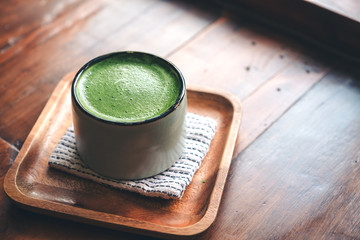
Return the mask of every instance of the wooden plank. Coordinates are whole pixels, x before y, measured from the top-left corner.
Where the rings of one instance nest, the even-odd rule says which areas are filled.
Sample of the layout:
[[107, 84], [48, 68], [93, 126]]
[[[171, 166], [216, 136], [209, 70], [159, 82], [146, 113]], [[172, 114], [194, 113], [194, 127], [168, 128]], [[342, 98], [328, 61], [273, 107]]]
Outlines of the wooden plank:
[[216, 88], [221, 88], [231, 92], [236, 95], [242, 100], [259, 86], [265, 82], [272, 76], [292, 62], [294, 53], [285, 49], [284, 45], [276, 39], [271, 38], [276, 36], [262, 29], [260, 33], [250, 27], [253, 26], [238, 24], [227, 17], [223, 17], [214, 24], [181, 50], [169, 58], [182, 70], [187, 82], [194, 84], [201, 84]]
[[72, 11], [73, 8], [77, 8], [81, 1], [64, 0], [62, 1], [42, 1], [30, 0], [26, 1], [16, 0], [10, 1], [0, 1], [0, 10], [3, 14], [0, 15], [0, 37], [0, 53], [2, 54], [10, 48], [27, 37], [39, 28], [48, 24], [54, 21], [63, 15], [68, 11]]
[[157, 55], [165, 57], [180, 48], [210, 24], [218, 17], [218, 13], [204, 7], [200, 8], [195, 5], [177, 1], [157, 1], [157, 4], [138, 15], [128, 24], [117, 30], [112, 33], [110, 38], [106, 38], [101, 45], [95, 46], [99, 52], [103, 52], [121, 50], [126, 50], [150, 52]]
[[360, 138], [360, 98], [359, 71], [354, 68], [345, 67], [331, 72], [324, 78], [250, 146], [241, 153], [233, 163], [218, 219], [210, 230], [202, 239], [223, 239], [234, 235], [239, 239], [349, 239], [357, 239], [360, 234], [359, 206], [360, 196], [360, 186], [358, 180], [360, 176]]
[[227, 18], [221, 18], [200, 36], [185, 47], [179, 52], [169, 58], [182, 69], [186, 79], [189, 83], [201, 84], [230, 91], [243, 101], [243, 118], [236, 147], [234, 153], [234, 157], [250, 144], [288, 109], [319, 80], [327, 73], [330, 63], [334, 60], [330, 58], [326, 60], [326, 55], [320, 56], [321, 52], [313, 48], [301, 48], [289, 40], [279, 37], [275, 34], [264, 31], [255, 31], [249, 26], [243, 25], [239, 26]]
[[301, 64], [295, 63], [279, 73], [273, 78], [263, 85], [255, 92], [243, 101], [243, 109], [244, 113], [236, 147], [234, 151], [234, 157], [249, 145], [278, 119], [316, 83], [327, 73], [328, 68], [313, 63], [307, 67]]
[[[18, 39], [14, 43], [1, 50], [0, 61], [0, 65], [12, 59], [16, 56], [33, 47], [41, 44], [45, 42], [69, 28], [74, 24], [82, 21], [93, 14], [100, 8], [99, 1], [89, 1], [77, 6], [66, 6], [71, 9], [67, 9], [64, 7], [59, 7], [67, 12], [58, 17], [53, 15], [51, 12], [46, 14], [43, 18], [43, 21], [48, 22], [35, 27], [31, 32], [21, 36], [14, 35], [8, 39], [14, 38]], [[56, 5], [54, 8], [56, 9]]]
[[[68, 72], [79, 68], [86, 62], [94, 57], [111, 51], [128, 50], [128, 46], [153, 52], [165, 55], [175, 50], [213, 21], [215, 15], [203, 11], [198, 8], [186, 3], [136, 0], [138, 1], [105, 1], [108, 5], [103, 7], [102, 2], [96, 1], [95, 6], [90, 2], [84, 2], [78, 7], [31, 34], [10, 48], [0, 57], [5, 59], [0, 66], [0, 70], [4, 73], [1, 80], [0, 95], [0, 101], [4, 104], [0, 110], [0, 135], [12, 144], [16, 141], [22, 143], [29, 132], [40, 112], [58, 81]], [[22, 54], [9, 54], [18, 52], [18, 47]], [[82, 12], [82, 6], [88, 11]], [[53, 29], [59, 29], [53, 35]]]
[[[298, 45], [293, 41], [280, 36], [276, 33], [267, 30], [251, 23], [237, 23], [236, 20], [228, 17], [224, 17], [220, 19], [189, 44], [168, 58], [177, 65], [182, 71], [185, 76], [187, 82], [194, 84], [201, 84], [216, 88], [220, 88], [231, 92], [243, 100], [259, 87], [270, 79], [274, 78], [280, 72], [287, 68], [297, 65], [299, 69], [308, 69], [313, 67], [319, 73], [324, 67], [310, 65], [315, 63], [317, 58], [324, 61], [325, 57], [320, 57], [320, 53], [315, 49], [302, 47]], [[329, 64], [325, 62], [325, 66]]]
[[343, 12], [333, 11], [331, 7], [331, 1], [326, 1], [325, 5], [323, 0], [321, 5], [316, 1], [309, 0], [307, 1], [297, 0], [293, 1], [281, 0], [274, 2], [266, 2], [259, 0], [227, 0], [223, 1], [217, 0], [212, 1], [242, 17], [249, 18], [252, 22], [254, 20], [273, 28], [288, 32], [295, 37], [314, 44], [318, 47], [323, 48], [342, 54], [346, 55], [359, 62], [360, 50], [358, 42], [360, 34], [360, 24], [359, 17], [351, 17], [357, 14], [360, 6], [358, 1], [349, 0], [345, 1], [339, 1], [341, 6], [348, 4], [355, 7], [346, 7], [342, 8]]

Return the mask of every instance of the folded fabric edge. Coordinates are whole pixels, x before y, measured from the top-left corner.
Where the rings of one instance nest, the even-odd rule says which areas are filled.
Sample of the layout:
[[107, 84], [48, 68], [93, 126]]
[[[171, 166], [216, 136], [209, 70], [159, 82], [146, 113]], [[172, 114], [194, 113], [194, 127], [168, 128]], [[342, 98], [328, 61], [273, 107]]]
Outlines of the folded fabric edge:
[[[109, 179], [94, 172], [85, 166], [79, 158], [75, 161], [70, 161], [68, 157], [62, 160], [53, 156], [57, 148], [54, 151], [49, 160], [49, 166], [62, 171], [109, 187], [120, 190], [125, 190], [133, 192], [149, 197], [160, 197], [164, 199], [180, 199], [183, 195], [187, 187], [190, 183], [195, 173], [200, 167], [202, 162], [210, 148], [211, 142], [215, 134], [216, 128], [216, 122], [214, 119], [192, 113], [187, 113], [187, 119], [190, 123], [191, 129], [189, 138], [193, 140], [202, 140], [201, 147], [197, 146], [197, 150], [202, 151], [201, 159], [196, 160], [199, 162], [190, 175], [190, 179], [183, 179], [184, 176], [173, 181], [174, 176], [166, 175], [174, 170], [164, 172], [163, 178], [156, 180], [160, 180], [160, 185], [159, 182], [155, 182], [156, 189], [152, 186], [148, 186], [150, 180], [148, 179], [132, 181]], [[161, 185], [172, 180], [173, 183], [169, 185]], [[73, 132], [71, 125], [65, 135], [67, 135], [69, 130]]]
[[[49, 161], [49, 166], [54, 169], [60, 170], [60, 171], [68, 173], [73, 176], [82, 178], [86, 180], [91, 180], [92, 182], [119, 190], [126, 190], [130, 192], [134, 192], [147, 197], [160, 197], [164, 199], [179, 199], [183, 196], [184, 192], [185, 191], [173, 191], [173, 192], [157, 190], [156, 191], [152, 191], [147, 189], [141, 188], [139, 186], [135, 185], [132, 186], [127, 188], [123, 186], [124, 187], [118, 187], [114, 184], [110, 184], [107, 179], [103, 177], [96, 174], [94, 175], [89, 174], [89, 173], [78, 168], [72, 168], [64, 164], [57, 162], [53, 161]], [[75, 170], [77, 174], [75, 176], [74, 172]]]

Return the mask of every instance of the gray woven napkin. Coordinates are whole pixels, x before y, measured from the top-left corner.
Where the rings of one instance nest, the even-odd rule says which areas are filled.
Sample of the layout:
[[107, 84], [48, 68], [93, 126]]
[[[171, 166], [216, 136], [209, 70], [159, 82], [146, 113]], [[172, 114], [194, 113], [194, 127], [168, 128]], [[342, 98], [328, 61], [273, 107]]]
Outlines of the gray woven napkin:
[[83, 178], [91, 180], [117, 189], [126, 190], [139, 193], [146, 196], [155, 197], [159, 197], [167, 199], [176, 199], [181, 198], [186, 188], [190, 183], [195, 173], [201, 165], [202, 161], [209, 150], [210, 144], [215, 134], [216, 125], [216, 121], [210, 118], [191, 113], [187, 113], [186, 118], [186, 134], [185, 149], [177, 162], [168, 169], [157, 175], [151, 177], [138, 180], [119, 180], [107, 178], [100, 175], [88, 168], [80, 159], [76, 149], [74, 132], [71, 126], [58, 143], [49, 159], [49, 166]]

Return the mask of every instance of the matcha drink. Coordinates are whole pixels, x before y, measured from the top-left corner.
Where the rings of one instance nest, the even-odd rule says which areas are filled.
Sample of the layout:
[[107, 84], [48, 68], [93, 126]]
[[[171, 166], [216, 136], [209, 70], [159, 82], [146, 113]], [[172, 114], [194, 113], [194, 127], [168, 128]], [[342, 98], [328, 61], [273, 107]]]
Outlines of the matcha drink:
[[170, 108], [176, 101], [180, 94], [180, 81], [178, 76], [174, 70], [167, 64], [152, 56], [131, 54], [133, 55], [121, 54], [123, 55], [115, 55], [104, 59], [86, 68], [79, 78], [75, 90], [78, 101], [85, 110], [99, 118], [116, 122], [137, 122], [153, 118], [160, 115]]

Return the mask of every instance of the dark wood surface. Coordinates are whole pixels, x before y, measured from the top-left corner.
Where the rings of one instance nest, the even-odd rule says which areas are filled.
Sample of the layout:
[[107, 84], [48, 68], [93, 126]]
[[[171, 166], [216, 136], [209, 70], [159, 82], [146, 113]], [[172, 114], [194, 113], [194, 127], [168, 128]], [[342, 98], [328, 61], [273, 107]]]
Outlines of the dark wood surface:
[[360, 53], [360, 46], [357, 41], [360, 37], [360, 9], [358, 0], [343, 0], [339, 1], [333, 0], [278, 0], [274, 3], [265, 2], [261, 0], [210, 0], [222, 6], [237, 12], [239, 15], [246, 16], [254, 20], [258, 21], [265, 26], [272, 26], [278, 28], [306, 41], [310, 41], [318, 47], [331, 51], [338, 53], [336, 54], [344, 53], [349, 57], [358, 60]]
[[[145, 0], [123, 1], [108, 0], [96, 1], [65, 0], [57, 1], [13, 0], [0, 2], [0, 239], [150, 239], [137, 234], [132, 234], [60, 219], [30, 212], [14, 205], [6, 195], [2, 186], [8, 170], [57, 84], [66, 73], [76, 70], [93, 57], [110, 52], [124, 50], [139, 50], [153, 53], [169, 59], [180, 68], [189, 84], [196, 84], [230, 91], [242, 101], [243, 116], [231, 167], [216, 220], [210, 228], [194, 239], [360, 239], [360, 74], [359, 63], [312, 44], [235, 12], [224, 11], [219, 5], [205, 2]], [[348, 11], [351, 21], [357, 22], [354, 11], [342, 9], [341, 16]], [[314, 36], [323, 30], [319, 27], [311, 29]], [[350, 50], [358, 51], [358, 45], [350, 46]], [[339, 24], [341, 31], [346, 31], [346, 25]], [[326, 1], [311, 1], [320, 5]]]

